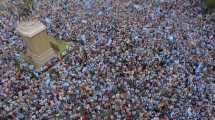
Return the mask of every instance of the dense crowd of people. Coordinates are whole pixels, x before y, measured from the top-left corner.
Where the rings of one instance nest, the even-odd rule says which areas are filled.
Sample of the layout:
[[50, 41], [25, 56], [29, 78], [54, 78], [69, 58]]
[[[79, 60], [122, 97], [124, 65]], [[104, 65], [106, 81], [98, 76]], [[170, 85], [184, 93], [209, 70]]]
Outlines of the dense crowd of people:
[[6, 6], [1, 6], [0, 17], [0, 119], [15, 119], [19, 120], [36, 119], [46, 120], [50, 119], [113, 120], [145, 120], [149, 119], [156, 120], [168, 120], [172, 119], [181, 120], [193, 119], [194, 120], [211, 120], [215, 119], [215, 31], [215, 22], [210, 19], [210, 15], [202, 15], [202, 11], [200, 6], [199, 0], [175, 0], [36, 0], [32, 16], [36, 16], [47, 27], [47, 31], [49, 35], [69, 43], [70, 47], [64, 58], [56, 58], [49, 62], [53, 65], [50, 69], [42, 72], [36, 69], [22, 58], [22, 52], [26, 50], [22, 39], [15, 31], [17, 24], [22, 16], [19, 12], [21, 0], [9, 0]]

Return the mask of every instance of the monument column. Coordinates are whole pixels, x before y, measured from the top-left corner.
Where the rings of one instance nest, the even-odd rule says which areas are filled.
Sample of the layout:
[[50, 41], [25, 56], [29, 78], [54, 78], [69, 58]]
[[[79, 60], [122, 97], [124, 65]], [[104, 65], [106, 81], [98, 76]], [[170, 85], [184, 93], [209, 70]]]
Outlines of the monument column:
[[39, 65], [42, 65], [49, 61], [52, 58], [56, 56], [56, 55], [53, 49], [51, 48], [49, 39], [50, 39], [48, 35], [47, 36], [46, 28], [41, 22], [37, 21], [30, 21], [28, 22], [24, 22], [19, 24], [17, 28], [17, 32], [23, 37], [25, 44], [26, 42], [27, 51], [27, 55], [30, 56], [33, 62]]

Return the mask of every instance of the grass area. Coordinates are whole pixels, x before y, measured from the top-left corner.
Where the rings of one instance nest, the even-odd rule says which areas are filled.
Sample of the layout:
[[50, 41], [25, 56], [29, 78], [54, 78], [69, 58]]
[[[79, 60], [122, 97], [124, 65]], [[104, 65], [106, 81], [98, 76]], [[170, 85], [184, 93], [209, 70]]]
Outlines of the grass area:
[[58, 46], [58, 47], [60, 51], [61, 56], [66, 49], [68, 45], [67, 46], [66, 42], [59, 40], [56, 39], [52, 37], [50, 37], [49, 41], [53, 43]]
[[208, 8], [215, 8], [215, 0], [204, 0], [205, 3]]
[[28, 53], [22, 53], [21, 55], [23, 59], [24, 59], [30, 64], [34, 64], [30, 57], [26, 54]]
[[35, 68], [39, 68], [41, 66], [33, 62], [33, 60], [27, 55], [28, 54], [23, 52], [21, 55], [21, 57], [25, 60], [30, 64], [35, 66]]

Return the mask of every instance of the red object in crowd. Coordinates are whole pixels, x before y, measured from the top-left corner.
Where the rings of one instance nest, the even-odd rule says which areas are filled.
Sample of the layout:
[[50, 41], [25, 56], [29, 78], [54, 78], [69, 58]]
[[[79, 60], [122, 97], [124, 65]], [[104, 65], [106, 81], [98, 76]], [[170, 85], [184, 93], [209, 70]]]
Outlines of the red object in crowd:
[[44, 70], [48, 70], [49, 69], [51, 65], [49, 64], [45, 64], [44, 68], [46, 69]]
[[64, 64], [64, 67], [67, 68], [69, 67], [69, 64]]
[[20, 73], [17, 73], [16, 76], [16, 80], [20, 80], [21, 76]]
[[82, 120], [88, 120], [87, 116], [83, 116], [79, 119]]
[[128, 107], [127, 109], [125, 105], [125, 108], [124, 108], [127, 115], [127, 119], [130, 120], [132, 119], [132, 114], [128, 109]]
[[29, 58], [32, 59], [32, 55], [31, 54], [26, 56]]
[[16, 79], [17, 80], [21, 79], [20, 78], [17, 74]]
[[160, 120], [168, 120], [170, 119], [166, 116], [162, 116], [164, 117], [160, 118]]

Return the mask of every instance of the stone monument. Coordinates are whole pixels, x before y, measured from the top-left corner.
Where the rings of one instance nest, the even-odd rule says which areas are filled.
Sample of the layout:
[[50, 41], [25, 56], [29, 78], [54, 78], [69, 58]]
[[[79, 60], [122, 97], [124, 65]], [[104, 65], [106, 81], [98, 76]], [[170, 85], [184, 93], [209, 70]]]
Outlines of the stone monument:
[[23, 38], [27, 48], [27, 54], [35, 64], [39, 65], [43, 65], [44, 64], [54, 57], [56, 56], [56, 55], [53, 49], [51, 48], [49, 39], [50, 39], [46, 31], [46, 27], [40, 22], [36, 20], [34, 20], [32, 21], [24, 22], [20, 23], [17, 27], [17, 31]]

